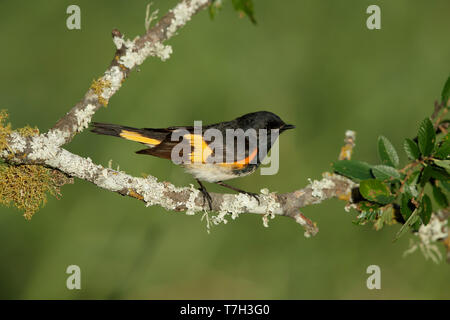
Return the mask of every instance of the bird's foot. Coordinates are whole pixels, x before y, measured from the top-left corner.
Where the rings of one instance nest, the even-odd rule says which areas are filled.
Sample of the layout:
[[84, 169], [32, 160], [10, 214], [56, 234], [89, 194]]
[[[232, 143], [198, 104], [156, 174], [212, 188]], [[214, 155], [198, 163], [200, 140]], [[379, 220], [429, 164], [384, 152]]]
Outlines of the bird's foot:
[[246, 194], [256, 199], [258, 203], [259, 206], [260, 204], [260, 202], [259, 195], [256, 193], [249, 192], [232, 186], [224, 183], [221, 181], [217, 182], [216, 183], [222, 186], [230, 189], [240, 193]]
[[200, 186], [198, 189], [202, 194], [203, 196], [203, 205], [204, 207], [207, 201], [208, 203], [210, 211], [212, 211], [212, 198], [211, 196], [202, 183], [198, 180], [197, 181]]
[[240, 193], [243, 193], [248, 195], [256, 199], [258, 203], [259, 206], [260, 204], [259, 194], [245, 191], [240, 191]]

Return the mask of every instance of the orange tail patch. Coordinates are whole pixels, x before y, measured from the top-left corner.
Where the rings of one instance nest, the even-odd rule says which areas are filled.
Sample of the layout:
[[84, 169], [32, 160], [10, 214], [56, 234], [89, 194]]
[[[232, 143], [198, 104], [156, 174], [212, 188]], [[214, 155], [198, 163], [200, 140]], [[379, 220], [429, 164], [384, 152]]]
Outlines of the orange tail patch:
[[150, 146], [154, 146], [158, 145], [162, 142], [161, 141], [157, 139], [147, 137], [137, 132], [128, 131], [126, 130], [122, 130], [119, 135], [121, 135], [119, 136], [128, 140], [134, 141], [150, 145]]

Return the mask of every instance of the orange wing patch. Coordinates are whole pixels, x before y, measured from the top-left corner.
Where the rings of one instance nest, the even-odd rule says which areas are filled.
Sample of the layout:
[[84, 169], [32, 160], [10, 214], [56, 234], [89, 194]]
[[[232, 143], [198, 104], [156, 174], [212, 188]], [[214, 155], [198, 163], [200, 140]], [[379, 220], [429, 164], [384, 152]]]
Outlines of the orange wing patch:
[[207, 158], [213, 153], [213, 151], [203, 139], [204, 138], [200, 135], [192, 134], [187, 134], [183, 136], [186, 140], [190, 141], [190, 145], [192, 146], [194, 150], [190, 153], [190, 159], [191, 163], [206, 163]]
[[[182, 137], [190, 142], [190, 144], [193, 148], [193, 150], [190, 154], [190, 159], [191, 163], [207, 163], [208, 157], [212, 155], [213, 151], [205, 141], [201, 135], [191, 134], [187, 134]], [[240, 169], [244, 168], [256, 157], [258, 149], [255, 148], [250, 155], [243, 159], [235, 162], [227, 163], [218, 163], [218, 165], [226, 167], [230, 167], [233, 169]]]
[[146, 144], [153, 146], [160, 144], [162, 142], [159, 140], [147, 137], [139, 133], [125, 130], [120, 131], [120, 137], [124, 138], [128, 140], [134, 141]]
[[251, 154], [245, 158], [241, 160], [235, 161], [237, 162], [227, 163], [222, 163], [219, 165], [223, 166], [230, 167], [233, 169], [242, 169], [246, 167], [250, 162], [251, 161], [256, 157], [258, 148], [255, 148]]

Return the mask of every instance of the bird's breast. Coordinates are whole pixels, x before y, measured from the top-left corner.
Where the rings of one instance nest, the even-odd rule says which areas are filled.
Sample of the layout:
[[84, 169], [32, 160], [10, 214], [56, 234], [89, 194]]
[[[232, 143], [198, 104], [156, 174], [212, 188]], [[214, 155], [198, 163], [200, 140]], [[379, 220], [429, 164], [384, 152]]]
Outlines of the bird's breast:
[[211, 182], [215, 182], [227, 180], [239, 177], [248, 175], [252, 173], [257, 169], [257, 165], [248, 165], [243, 168], [236, 169], [235, 167], [231, 166], [225, 166], [220, 164], [208, 163], [190, 163], [188, 164], [184, 164], [182, 165], [188, 173], [192, 174], [195, 178], [202, 181]]

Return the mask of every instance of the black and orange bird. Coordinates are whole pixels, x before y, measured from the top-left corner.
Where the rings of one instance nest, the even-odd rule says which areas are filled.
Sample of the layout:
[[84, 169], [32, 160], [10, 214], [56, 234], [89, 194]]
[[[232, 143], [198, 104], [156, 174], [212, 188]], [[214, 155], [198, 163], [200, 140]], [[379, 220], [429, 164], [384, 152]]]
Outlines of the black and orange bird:
[[249, 194], [259, 200], [255, 193], [247, 192], [224, 183], [223, 181], [251, 174], [257, 169], [275, 142], [279, 134], [296, 126], [287, 124], [272, 112], [264, 111], [259, 111], [244, 115], [233, 120], [202, 126], [176, 126], [165, 128], [136, 128], [119, 125], [94, 122], [92, 132], [103, 135], [114, 136], [141, 143], [149, 147], [135, 153], [151, 155], [169, 160], [184, 167], [186, 171], [193, 175], [199, 184], [199, 189], [212, 209], [211, 198], [202, 181], [215, 183], [241, 193]]

